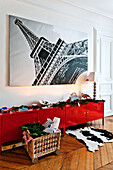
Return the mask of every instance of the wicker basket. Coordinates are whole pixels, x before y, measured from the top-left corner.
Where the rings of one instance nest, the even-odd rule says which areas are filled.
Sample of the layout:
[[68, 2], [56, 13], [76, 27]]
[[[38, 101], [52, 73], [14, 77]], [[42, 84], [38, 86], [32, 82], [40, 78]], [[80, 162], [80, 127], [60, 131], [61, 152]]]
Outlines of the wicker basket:
[[[31, 140], [30, 143], [29, 141], [27, 146], [25, 143], [25, 147], [31, 159], [32, 159], [32, 163], [36, 163], [37, 162], [39, 157], [43, 156], [52, 152], [56, 152], [54, 153], [59, 154], [60, 152], [60, 146], [61, 132], [56, 132], [58, 133], [54, 133], [39, 137], [36, 138]], [[29, 132], [28, 130], [26, 134], [28, 139], [29, 139], [30, 135], [29, 137]]]

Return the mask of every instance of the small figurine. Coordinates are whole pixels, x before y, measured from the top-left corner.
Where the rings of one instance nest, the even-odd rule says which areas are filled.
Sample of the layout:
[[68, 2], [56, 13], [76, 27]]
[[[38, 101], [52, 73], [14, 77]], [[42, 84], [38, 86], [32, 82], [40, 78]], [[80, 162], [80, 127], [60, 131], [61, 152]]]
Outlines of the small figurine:
[[73, 102], [74, 102], [74, 101], [79, 99], [76, 93], [74, 91], [69, 98], [70, 101]]
[[6, 107], [2, 107], [0, 110], [2, 113], [6, 113], [10, 112], [11, 109], [9, 109]]
[[85, 94], [81, 93], [81, 97], [83, 97], [85, 99], [91, 99], [91, 97], [87, 94]]

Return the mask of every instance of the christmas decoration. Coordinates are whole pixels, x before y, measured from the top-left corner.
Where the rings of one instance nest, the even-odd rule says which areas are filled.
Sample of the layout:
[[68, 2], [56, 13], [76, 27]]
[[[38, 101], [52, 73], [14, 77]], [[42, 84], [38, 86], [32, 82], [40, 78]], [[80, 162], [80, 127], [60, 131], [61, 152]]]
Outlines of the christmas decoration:
[[21, 126], [21, 130], [23, 131], [27, 131], [28, 130], [29, 131], [29, 135], [34, 139], [34, 138], [39, 137], [45, 135], [46, 135], [48, 134], [42, 131], [46, 128], [41, 124], [38, 123], [40, 122], [36, 123], [35, 122], [32, 124], [28, 123], [24, 125]]

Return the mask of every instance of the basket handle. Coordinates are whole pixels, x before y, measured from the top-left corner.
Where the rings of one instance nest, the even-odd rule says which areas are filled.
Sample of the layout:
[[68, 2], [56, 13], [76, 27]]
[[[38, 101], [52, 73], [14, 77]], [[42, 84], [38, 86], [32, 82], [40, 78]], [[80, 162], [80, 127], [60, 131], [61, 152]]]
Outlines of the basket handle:
[[32, 137], [28, 134], [30, 134], [29, 130], [26, 130], [26, 136], [28, 140], [30, 139], [28, 138]]
[[26, 148], [27, 146], [27, 152], [28, 150], [28, 142], [30, 142], [33, 138], [28, 134], [30, 133], [28, 129], [27, 131], [23, 131], [23, 138], [25, 142]]

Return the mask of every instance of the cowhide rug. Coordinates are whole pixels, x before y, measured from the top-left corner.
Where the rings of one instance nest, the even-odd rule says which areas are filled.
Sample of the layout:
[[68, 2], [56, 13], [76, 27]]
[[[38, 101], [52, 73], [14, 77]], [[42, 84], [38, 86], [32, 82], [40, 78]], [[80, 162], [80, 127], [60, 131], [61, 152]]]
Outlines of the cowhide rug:
[[97, 150], [99, 150], [99, 146], [103, 146], [104, 144], [102, 143], [107, 142], [113, 142], [112, 137], [113, 139], [113, 134], [109, 132], [106, 130], [100, 129], [96, 129], [93, 127], [84, 127], [86, 128], [82, 128], [75, 130], [67, 130], [66, 133], [67, 134], [73, 137], [74, 137], [81, 142], [87, 147], [89, 151], [94, 152]]

